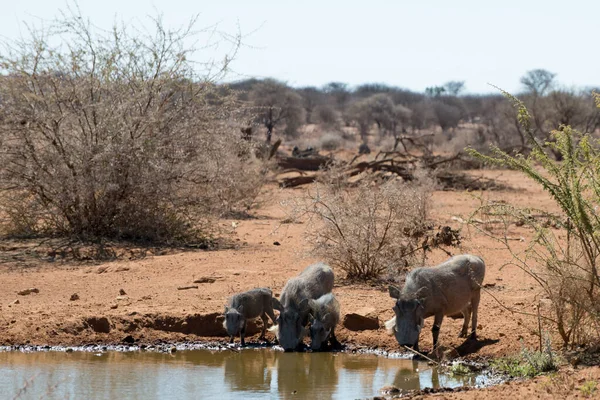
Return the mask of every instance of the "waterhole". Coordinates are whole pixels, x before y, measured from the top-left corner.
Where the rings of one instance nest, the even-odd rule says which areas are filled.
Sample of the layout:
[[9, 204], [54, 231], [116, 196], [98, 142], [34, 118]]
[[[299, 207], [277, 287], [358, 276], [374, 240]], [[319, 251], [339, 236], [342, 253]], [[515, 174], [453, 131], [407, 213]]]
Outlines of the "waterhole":
[[365, 354], [333, 353], [285, 353], [268, 349], [245, 349], [241, 351], [226, 351], [193, 350], [168, 353], [136, 351], [132, 352], [87, 352], [83, 351], [65, 352], [54, 351], [25, 353], [16, 351], [0, 352], [0, 393], [9, 398], [106, 399], [279, 399], [347, 399], [366, 398], [379, 395], [382, 387], [392, 385], [404, 391], [427, 388], [472, 386], [484, 383], [484, 376], [471, 375], [457, 377], [432, 367], [424, 362]]

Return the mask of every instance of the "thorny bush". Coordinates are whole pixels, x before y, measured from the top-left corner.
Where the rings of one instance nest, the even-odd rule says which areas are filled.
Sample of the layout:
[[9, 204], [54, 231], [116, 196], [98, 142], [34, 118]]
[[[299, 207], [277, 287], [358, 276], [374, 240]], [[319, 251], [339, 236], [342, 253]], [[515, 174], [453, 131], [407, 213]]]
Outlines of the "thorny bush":
[[[200, 65], [190, 60], [197, 52], [185, 45], [195, 38], [194, 19], [186, 28], [167, 30], [158, 18], [153, 21], [152, 29], [118, 26], [107, 32], [94, 27], [76, 12], [62, 14], [49, 31], [31, 30], [29, 36], [19, 41], [5, 41], [0, 51], [0, 160], [1, 210], [5, 231], [17, 236], [60, 235], [83, 239], [106, 238], [172, 243], [193, 242], [209, 235], [211, 217], [250, 204], [260, 186], [262, 166], [255, 158], [249, 143], [242, 141], [235, 125], [235, 98], [218, 81], [227, 70], [228, 59], [222, 64]], [[229, 38], [234, 53], [239, 43], [239, 36]]]
[[[600, 278], [598, 271], [600, 252], [600, 216], [597, 211], [600, 204], [600, 142], [589, 134], [583, 134], [565, 125], [552, 132], [551, 140], [542, 145], [534, 135], [530, 114], [521, 101], [506, 93], [505, 94], [517, 109], [519, 121], [528, 138], [533, 151], [526, 157], [522, 155], [512, 156], [496, 147], [492, 147], [492, 156], [485, 156], [471, 149], [472, 154], [489, 162], [510, 167], [523, 173], [549, 193], [560, 209], [559, 215], [552, 215], [544, 211], [519, 208], [511, 204], [495, 203], [485, 204], [475, 213], [484, 213], [500, 220], [506, 228], [513, 223], [530, 227], [536, 234], [525, 249], [515, 249], [505, 234], [495, 234], [472, 223], [473, 226], [504, 244], [513, 254], [512, 263], [526, 272], [539, 284], [550, 307], [542, 315], [543, 319], [553, 324], [565, 345], [597, 343], [600, 338]], [[554, 154], [560, 154], [561, 161], [556, 161]], [[596, 94], [597, 104], [600, 108], [600, 97]]]
[[428, 214], [430, 207], [430, 199], [434, 184], [429, 178], [424, 175], [412, 182], [403, 182], [401, 178], [384, 178], [372, 173], [365, 173], [355, 185], [348, 184], [342, 168], [333, 166], [307, 193], [307, 197], [301, 201], [295, 201], [293, 212], [297, 215], [308, 215], [312, 225], [309, 229], [309, 239], [314, 254], [324, 259], [332, 265], [341, 268], [350, 279], [365, 279], [376, 278], [384, 272], [395, 274], [417, 260], [425, 236], [428, 230]]

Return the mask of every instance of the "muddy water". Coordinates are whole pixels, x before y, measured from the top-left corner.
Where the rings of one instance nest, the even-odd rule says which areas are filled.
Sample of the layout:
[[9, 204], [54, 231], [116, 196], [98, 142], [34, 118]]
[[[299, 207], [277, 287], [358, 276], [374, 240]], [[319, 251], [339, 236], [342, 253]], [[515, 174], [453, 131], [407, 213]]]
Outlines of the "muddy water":
[[377, 356], [340, 353], [286, 353], [264, 349], [246, 349], [239, 352], [199, 350], [177, 352], [172, 354], [153, 352], [37, 352], [33, 353], [11, 352], [0, 352], [0, 392], [3, 398], [18, 398], [97, 399], [183, 399], [188, 398], [217, 399], [305, 399], [350, 399], [371, 397], [379, 394], [379, 389], [387, 385], [393, 385], [404, 390], [418, 389], [428, 387], [451, 387], [480, 384], [483, 378], [474, 376], [455, 378], [431, 368], [426, 363]]

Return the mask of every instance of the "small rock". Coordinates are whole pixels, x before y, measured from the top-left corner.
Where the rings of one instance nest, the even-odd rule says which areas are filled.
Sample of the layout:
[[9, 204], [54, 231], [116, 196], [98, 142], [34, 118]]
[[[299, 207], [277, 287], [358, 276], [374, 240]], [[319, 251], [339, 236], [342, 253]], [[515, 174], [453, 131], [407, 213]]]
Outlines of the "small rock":
[[272, 243], [274, 244], [272, 245], [279, 246], [281, 245], [280, 242], [276, 241]]
[[120, 266], [116, 268], [114, 272], [120, 272], [129, 271], [130, 269], [130, 267], [122, 266]]
[[353, 313], [349, 313], [344, 316], [343, 321], [343, 326], [349, 330], [354, 331], [371, 330], [375, 330], [379, 329], [379, 322], [376, 310], [370, 307], [365, 307]]
[[390, 386], [385, 386], [380, 389], [380, 392], [383, 394], [395, 394], [400, 393], [400, 389], [394, 386]]
[[117, 301], [122, 300], [128, 300], [128, 296], [124, 296], [120, 295], [121, 296], [117, 296], [116, 299]]
[[97, 268], [96, 271], [97, 274], [101, 274], [107, 271], [108, 267], [109, 266], [101, 266]]
[[127, 294], [124, 290], [124, 289], [121, 288], [119, 291], [119, 295], [121, 296], [125, 296]]
[[499, 337], [505, 337], [505, 333], [501, 332], [498, 333]]
[[35, 288], [29, 288], [31, 289], [26, 289], [18, 292], [18, 295], [22, 295], [22, 296], [31, 294], [32, 293], [39, 293], [39, 289]]
[[517, 306], [523, 306], [524, 304], [524, 302], [515, 302], [514, 305]]
[[172, 346], [169, 350], [170, 353], [175, 353], [177, 350], [178, 349], [174, 346]]
[[496, 286], [496, 283], [487, 283], [482, 286], [485, 288], [491, 288]]
[[15, 305], [20, 304], [20, 301], [17, 299], [13, 301], [12, 304]]
[[215, 278], [207, 277], [202, 277], [193, 281], [193, 283], [199, 283], [197, 284], [206, 283], [213, 283], [217, 280]]
[[129, 335], [122, 339], [122, 343], [132, 344], [135, 343], [135, 339], [130, 335]]
[[114, 303], [116, 304], [113, 304], [109, 307], [112, 309], [116, 309], [118, 308], [118, 304]]
[[75, 301], [80, 299], [80, 298], [77, 293], [75, 293], [70, 296], [70, 301]]

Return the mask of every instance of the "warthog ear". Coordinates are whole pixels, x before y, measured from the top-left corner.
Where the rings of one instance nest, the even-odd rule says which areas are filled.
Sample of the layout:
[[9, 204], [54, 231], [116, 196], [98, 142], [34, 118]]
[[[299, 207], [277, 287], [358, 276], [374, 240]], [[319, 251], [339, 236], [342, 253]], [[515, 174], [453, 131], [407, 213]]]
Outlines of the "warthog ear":
[[309, 322], [312, 324], [314, 323], [314, 318], [312, 314], [310, 312], [308, 315]]
[[283, 307], [279, 300], [274, 297], [271, 300], [271, 302], [273, 309], [277, 310], [281, 312], [283, 311]]
[[400, 290], [396, 287], [392, 285], [389, 285], [389, 293], [390, 297], [394, 298], [399, 299], [400, 295]]
[[415, 297], [419, 302], [423, 306], [426, 301], [426, 299], [429, 293], [429, 292], [428, 288], [424, 287], [422, 287], [416, 292]]
[[243, 305], [239, 305], [237, 309], [239, 313], [243, 313], [244, 306]]
[[229, 307], [227, 306], [225, 306], [225, 312], [226, 314], [229, 310]]
[[309, 311], [309, 299], [305, 298], [298, 304], [299, 311], [303, 313]]
[[333, 315], [330, 313], [326, 313], [322, 318], [322, 320], [326, 325], [331, 326], [331, 325], [333, 322]]

